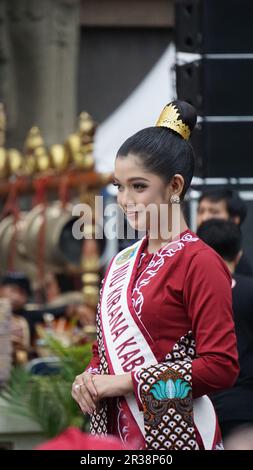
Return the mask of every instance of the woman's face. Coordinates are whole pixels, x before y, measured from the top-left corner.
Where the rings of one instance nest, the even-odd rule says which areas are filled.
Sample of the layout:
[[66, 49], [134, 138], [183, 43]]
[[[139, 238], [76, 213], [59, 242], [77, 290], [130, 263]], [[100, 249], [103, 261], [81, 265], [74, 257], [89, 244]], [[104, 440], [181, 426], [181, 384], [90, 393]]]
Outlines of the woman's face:
[[160, 213], [161, 204], [165, 205], [164, 208], [168, 211], [168, 203], [169, 199], [168, 188], [162, 179], [156, 174], [148, 172], [143, 166], [140, 159], [134, 155], [130, 154], [125, 157], [117, 157], [115, 162], [114, 185], [118, 187], [117, 202], [127, 216], [128, 221], [133, 228], [137, 230], [150, 230], [151, 213]]

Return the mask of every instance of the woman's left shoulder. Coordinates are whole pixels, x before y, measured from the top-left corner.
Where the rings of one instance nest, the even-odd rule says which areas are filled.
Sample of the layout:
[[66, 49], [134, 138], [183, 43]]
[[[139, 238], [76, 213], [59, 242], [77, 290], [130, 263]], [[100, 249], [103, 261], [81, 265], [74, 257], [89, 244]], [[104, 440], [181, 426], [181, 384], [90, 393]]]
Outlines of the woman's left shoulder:
[[205, 243], [205, 242], [198, 238], [198, 243], [194, 244], [191, 250], [188, 254], [188, 268], [195, 269], [200, 269], [206, 271], [206, 274], [215, 272], [220, 271], [225, 272], [228, 277], [231, 278], [230, 272], [225, 262], [219, 254], [211, 247]]
[[202, 239], [199, 238], [197, 234], [190, 230], [189, 230], [187, 234], [190, 238], [196, 242], [196, 243], [189, 244], [190, 250], [188, 250], [189, 257], [193, 256], [193, 257], [197, 256], [199, 259], [202, 258], [206, 258], [210, 257], [212, 259], [219, 259], [223, 261], [219, 254], [211, 247], [205, 243]]

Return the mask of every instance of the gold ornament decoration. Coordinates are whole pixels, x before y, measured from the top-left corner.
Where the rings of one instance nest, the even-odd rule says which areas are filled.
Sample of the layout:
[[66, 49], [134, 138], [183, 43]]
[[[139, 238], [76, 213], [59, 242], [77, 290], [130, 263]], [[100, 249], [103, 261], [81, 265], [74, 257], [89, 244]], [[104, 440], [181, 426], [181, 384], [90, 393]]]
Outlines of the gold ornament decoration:
[[65, 148], [66, 154], [70, 162], [74, 163], [75, 168], [82, 170], [91, 170], [94, 168], [93, 145], [93, 138], [96, 126], [90, 115], [86, 112], [82, 112], [79, 117], [78, 130], [74, 133], [70, 134], [65, 143]]
[[5, 145], [6, 127], [6, 116], [3, 103], [0, 103], [0, 147], [4, 147]]
[[86, 170], [91, 170], [94, 166], [93, 147], [93, 143], [91, 142], [87, 144], [83, 144], [80, 146], [80, 150], [75, 156], [75, 163], [77, 167], [78, 168]]
[[30, 130], [25, 141], [25, 148], [27, 152], [31, 152], [35, 150], [38, 147], [43, 145], [45, 143], [44, 142], [39, 129], [37, 126], [33, 126]]
[[34, 155], [30, 154], [32, 155], [26, 155], [26, 157], [24, 159], [24, 165], [23, 163], [24, 171], [25, 175], [30, 176], [32, 176], [35, 172], [36, 174], [37, 168], [36, 161], [34, 157]]
[[79, 117], [79, 130], [80, 134], [88, 134], [86, 135], [93, 136], [94, 134], [96, 125], [90, 115], [86, 112], [82, 112]]
[[6, 123], [6, 117], [3, 104], [1, 102], [0, 105], [0, 178], [6, 179], [9, 175], [8, 158], [7, 150], [5, 148], [5, 143]]
[[173, 130], [182, 136], [184, 140], [188, 140], [191, 134], [191, 132], [189, 126], [183, 123], [183, 122], [180, 118], [180, 114], [178, 110], [175, 105], [171, 104], [165, 106], [156, 124], [157, 127], [166, 127]]
[[0, 178], [3, 179], [7, 178], [9, 176], [8, 159], [8, 155], [7, 151], [4, 147], [0, 147]]
[[84, 284], [93, 284], [98, 285], [99, 281], [99, 275], [96, 273], [92, 272], [88, 272], [82, 275], [82, 280]]
[[60, 144], [54, 144], [50, 147], [49, 152], [51, 159], [53, 168], [60, 171], [67, 169], [67, 168], [69, 164], [69, 157], [64, 146]]
[[20, 153], [17, 149], [12, 148], [8, 149], [8, 161], [11, 175], [17, 175], [21, 173], [22, 172], [23, 158], [21, 152]]
[[97, 305], [99, 296], [99, 289], [97, 286], [91, 285], [86, 285], [82, 288], [82, 292], [84, 297], [84, 302], [89, 306], [95, 307]]
[[80, 136], [77, 134], [72, 133], [69, 136], [66, 143], [67, 149], [68, 151], [73, 160], [73, 158], [78, 151], [79, 153], [80, 145]]
[[50, 156], [48, 154], [44, 144], [44, 141], [41, 135], [40, 131], [38, 127], [34, 126], [30, 130], [25, 141], [24, 152], [25, 158], [24, 162], [25, 174], [31, 175], [37, 172], [43, 172], [49, 170], [51, 166]]
[[89, 153], [85, 155], [84, 160], [82, 167], [85, 170], [91, 170], [93, 169], [95, 164], [93, 154], [91, 153]]
[[43, 146], [41, 146], [34, 150], [34, 155], [37, 162], [38, 171], [40, 172], [44, 172], [49, 170], [51, 167], [50, 157], [45, 147]]

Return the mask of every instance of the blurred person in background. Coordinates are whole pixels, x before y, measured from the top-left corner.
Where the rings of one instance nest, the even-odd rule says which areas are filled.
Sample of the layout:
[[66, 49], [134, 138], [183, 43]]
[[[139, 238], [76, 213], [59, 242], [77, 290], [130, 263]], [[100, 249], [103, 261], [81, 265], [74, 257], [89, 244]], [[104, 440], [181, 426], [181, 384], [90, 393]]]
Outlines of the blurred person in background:
[[81, 290], [81, 284], [77, 290], [73, 277], [67, 274], [61, 273], [56, 274], [52, 273], [47, 273], [45, 280], [45, 297], [47, 302], [46, 307], [49, 309], [53, 307], [54, 309], [58, 307], [65, 307], [64, 315], [67, 319], [71, 319], [78, 322], [83, 326], [88, 325], [95, 325], [95, 316], [94, 309], [84, 303], [84, 296]]
[[5, 297], [9, 299], [12, 307], [13, 312], [17, 313], [21, 313], [24, 309], [25, 304], [26, 304], [31, 296], [31, 291], [30, 282], [28, 278], [24, 273], [14, 272], [9, 272], [1, 279], [0, 283], [1, 289], [1, 293], [2, 297]]
[[[247, 206], [236, 191], [231, 189], [212, 189], [204, 192], [200, 197], [198, 202], [197, 217], [197, 227], [199, 227], [203, 222], [212, 218], [219, 219], [230, 220], [240, 227], [246, 219], [247, 213]], [[236, 273], [243, 274], [249, 276], [253, 276], [253, 269], [249, 260], [242, 249], [236, 267]]]
[[8, 299], [10, 303], [12, 312], [11, 321], [11, 338], [13, 350], [13, 362], [25, 362], [27, 359], [30, 351], [31, 343], [31, 336], [28, 322], [24, 316], [24, 307], [31, 295], [31, 289], [29, 280], [23, 273], [11, 272], [5, 275], [0, 282], [0, 297]]
[[253, 315], [253, 278], [236, 273], [236, 266], [240, 258], [241, 252], [241, 234], [239, 226], [230, 221], [215, 219], [210, 219], [200, 225], [197, 232], [198, 236], [207, 244], [215, 250], [224, 260], [232, 276], [232, 295], [233, 307], [239, 357], [240, 373], [238, 378], [234, 386], [228, 390], [219, 393], [212, 396], [213, 402], [217, 412], [225, 447], [227, 440], [231, 433], [241, 429], [242, 426], [253, 426]]
[[75, 280], [72, 275], [63, 273], [54, 273], [50, 271], [46, 273], [44, 283], [44, 295], [46, 304], [54, 306], [67, 304], [69, 299], [71, 300], [76, 298], [80, 301], [81, 297], [80, 290], [80, 282], [77, 290]]
[[[21, 272], [7, 272], [0, 282], [0, 296], [9, 299], [14, 317], [12, 317], [18, 319], [19, 325], [23, 325], [25, 331], [27, 331], [27, 326], [28, 324], [29, 342], [32, 349], [36, 334], [35, 331], [35, 326], [37, 322], [43, 321], [43, 313], [37, 304], [30, 303], [33, 297], [30, 281], [26, 274]], [[27, 333], [24, 333], [24, 337], [26, 337]]]

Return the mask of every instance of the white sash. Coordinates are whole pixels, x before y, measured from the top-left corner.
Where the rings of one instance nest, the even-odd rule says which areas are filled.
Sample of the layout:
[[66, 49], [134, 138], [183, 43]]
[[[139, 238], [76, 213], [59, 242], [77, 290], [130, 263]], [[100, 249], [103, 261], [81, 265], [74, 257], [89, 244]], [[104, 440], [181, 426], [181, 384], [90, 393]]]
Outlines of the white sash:
[[[149, 334], [142, 325], [140, 330], [140, 321], [134, 311], [133, 306], [128, 304], [128, 299], [131, 299], [131, 278], [136, 261], [138, 262], [145, 237], [129, 247], [123, 250], [115, 256], [107, 273], [103, 286], [101, 301], [101, 318], [104, 341], [108, 363], [111, 373], [122, 374], [151, 366], [157, 364], [158, 362], [150, 346], [153, 341]], [[194, 421], [197, 427], [206, 450], [212, 449], [215, 436], [216, 426], [216, 417], [213, 406], [211, 401], [206, 395], [193, 401]], [[143, 413], [139, 409], [134, 394], [132, 393], [125, 397], [129, 408], [133, 417], [136, 421], [142, 434], [145, 438]], [[136, 365], [130, 370], [135, 361]], [[145, 355], [141, 354], [145, 351]]]

